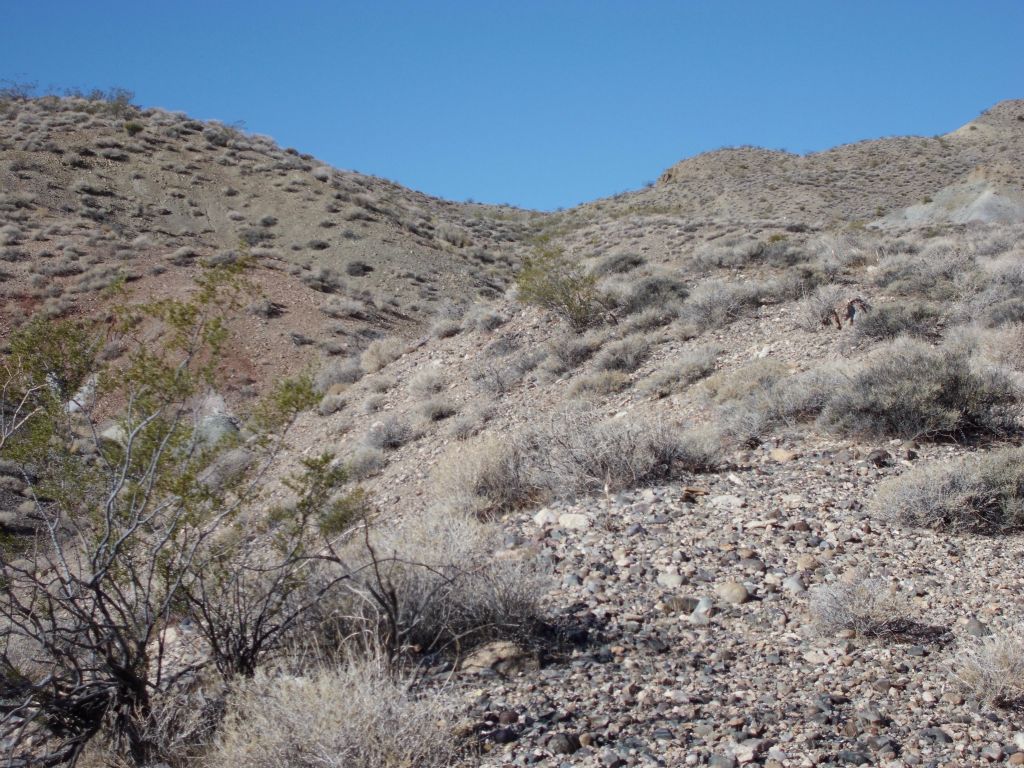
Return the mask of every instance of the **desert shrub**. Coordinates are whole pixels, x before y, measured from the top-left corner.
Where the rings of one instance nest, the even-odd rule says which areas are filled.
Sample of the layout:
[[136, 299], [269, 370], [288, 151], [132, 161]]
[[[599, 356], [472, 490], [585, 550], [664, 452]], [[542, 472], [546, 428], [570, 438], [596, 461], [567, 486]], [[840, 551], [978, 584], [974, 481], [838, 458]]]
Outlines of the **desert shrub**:
[[415, 432], [408, 424], [394, 417], [387, 417], [374, 422], [364, 437], [364, 444], [369, 447], [374, 448], [392, 450], [399, 448], [404, 445], [415, 437]]
[[721, 447], [716, 434], [705, 430], [682, 431], [660, 422], [643, 420], [615, 419], [600, 423], [589, 413], [567, 413], [537, 427], [531, 435], [530, 443], [535, 446], [534, 458], [540, 483], [558, 494], [590, 493], [604, 489], [615, 490], [638, 487], [668, 480], [682, 473], [711, 471], [721, 460]]
[[694, 265], [701, 269], [744, 267], [760, 258], [763, 252], [764, 247], [761, 242], [746, 238], [730, 237], [717, 242], [708, 243], [698, 248], [694, 255]]
[[719, 404], [744, 398], [752, 393], [766, 390], [788, 374], [788, 367], [776, 358], [766, 357], [752, 361], [737, 369], [723, 370], [706, 379], [701, 386], [705, 394]]
[[972, 256], [945, 243], [938, 243], [928, 247], [919, 255], [893, 254], [886, 257], [879, 263], [879, 270], [875, 277], [876, 285], [899, 295], [920, 297], [938, 301], [948, 301], [969, 290], [972, 282], [977, 281], [977, 266]]
[[403, 355], [408, 349], [406, 342], [398, 338], [387, 338], [372, 342], [362, 354], [360, 360], [362, 366], [368, 373], [375, 373]]
[[1017, 707], [1024, 698], [1024, 634], [1018, 629], [994, 633], [987, 637], [970, 640], [958, 648], [951, 665], [952, 678], [961, 689], [984, 704], [999, 707]]
[[325, 293], [335, 293], [344, 288], [344, 283], [340, 276], [332, 269], [325, 267], [318, 267], [308, 273], [303, 275], [301, 279], [303, 283], [314, 290]]
[[528, 447], [520, 436], [513, 439], [499, 439], [491, 437], [474, 442], [449, 453], [434, 472], [436, 494], [450, 510], [482, 516], [489, 516], [506, 512], [525, 506], [540, 496], [541, 489], [534, 481]]
[[825, 328], [835, 323], [835, 313], [840, 312], [839, 308], [841, 303], [848, 291], [841, 286], [835, 285], [822, 285], [802, 299], [797, 310], [797, 317], [798, 323], [803, 330], [813, 331]]
[[573, 397], [592, 395], [605, 396], [624, 390], [629, 384], [629, 376], [624, 372], [612, 370], [582, 375], [574, 379], [568, 393]]
[[341, 410], [346, 406], [346, 402], [344, 398], [338, 395], [325, 395], [320, 401], [317, 408], [319, 415], [326, 417], [334, 414]]
[[814, 587], [810, 590], [809, 608], [813, 626], [823, 635], [831, 636], [842, 630], [852, 630], [863, 637], [878, 637], [893, 633], [903, 621], [898, 600], [883, 581], [854, 574], [848, 581]]
[[477, 389], [482, 393], [499, 396], [503, 396], [512, 390], [523, 379], [524, 371], [515, 365], [500, 362], [486, 363], [473, 374], [473, 382]]
[[713, 279], [698, 284], [690, 294], [683, 306], [682, 316], [704, 330], [723, 326], [737, 319], [759, 304], [761, 297], [760, 289], [756, 285], [732, 283]]
[[932, 305], [918, 302], [876, 305], [870, 311], [858, 313], [854, 326], [854, 335], [859, 339], [880, 340], [892, 340], [901, 335], [917, 337], [932, 336], [936, 334], [935, 326], [940, 316], [938, 309]]
[[626, 335], [649, 332], [669, 325], [679, 318], [682, 310], [679, 303], [670, 303], [664, 305], [651, 307], [634, 315], [621, 324], [621, 332]]
[[868, 241], [859, 234], [848, 232], [822, 234], [808, 242], [808, 250], [815, 261], [819, 270], [830, 280], [835, 279], [851, 268], [864, 266], [875, 257], [875, 252]]
[[491, 409], [487, 407], [477, 407], [453, 418], [451, 425], [451, 433], [457, 440], [466, 440], [478, 434], [493, 416]]
[[478, 304], [470, 308], [465, 317], [465, 327], [484, 332], [490, 332], [505, 324], [509, 320], [506, 316], [496, 308], [492, 306]]
[[540, 571], [536, 559], [521, 551], [503, 552], [500, 530], [478, 521], [474, 516], [451, 511], [447, 504], [425, 510], [395, 526], [375, 528], [370, 533], [370, 548], [354, 541], [342, 558], [356, 576], [337, 608], [340, 615], [350, 616], [351, 632], [361, 629], [371, 634], [371, 643], [398, 653], [428, 653], [459, 652], [490, 639], [511, 638], [530, 641], [542, 626], [539, 602], [547, 581]]
[[457, 406], [450, 400], [443, 398], [432, 398], [422, 404], [418, 409], [421, 417], [428, 422], [437, 422], [449, 418], [458, 412]]
[[958, 314], [962, 319], [979, 322], [986, 327], [995, 327], [1024, 321], [1024, 267], [1018, 264], [1013, 264], [996, 272], [990, 277], [986, 286], [977, 294], [964, 299], [958, 308]]
[[943, 464], [927, 464], [919, 466], [900, 476], [886, 481], [879, 488], [872, 502], [872, 510], [906, 525], [946, 531], [965, 531], [991, 533], [1019, 530], [1024, 526], [1024, 449], [1010, 448], [987, 454], [978, 459], [959, 460]]
[[239, 686], [230, 699], [224, 725], [207, 764], [216, 768], [232, 768], [243, 765], [255, 768], [395, 768], [400, 766], [447, 767], [456, 755], [448, 706], [443, 698], [416, 696], [409, 681], [394, 673], [383, 661], [352, 659], [342, 667], [318, 670], [304, 676], [262, 675]]
[[440, 368], [434, 367], [432, 368], [426, 368], [414, 375], [409, 384], [410, 392], [418, 396], [427, 396], [440, 393], [447, 387], [447, 380]]
[[368, 316], [367, 307], [364, 302], [353, 299], [336, 297], [320, 307], [320, 311], [329, 317], [336, 319], [348, 318], [355, 319], [366, 319]]
[[840, 432], [876, 436], [895, 436], [907, 438], [959, 439], [973, 433], [1001, 433], [1013, 423], [1013, 408], [1017, 401], [1016, 389], [1005, 376], [994, 370], [973, 370], [968, 356], [962, 351], [943, 348], [934, 349], [922, 342], [911, 339], [899, 339], [867, 356], [862, 365], [841, 381], [822, 412], [822, 423]]
[[599, 369], [607, 371], [632, 372], [640, 367], [650, 354], [650, 345], [638, 335], [634, 335], [610, 343], [605, 346], [595, 362]]
[[569, 323], [574, 330], [582, 330], [594, 324], [599, 318], [601, 311], [600, 299], [595, 276], [586, 273], [580, 265], [572, 262], [559, 250], [546, 250], [526, 259], [516, 279], [519, 300], [529, 304], [533, 304], [551, 312]]
[[317, 392], [326, 394], [342, 385], [348, 385], [358, 381], [363, 377], [364, 372], [358, 360], [350, 358], [349, 359], [329, 361], [317, 374], [314, 381]]
[[444, 318], [436, 320], [429, 331], [432, 337], [441, 339], [450, 338], [456, 335], [462, 331], [462, 323], [457, 320], [449, 318]]
[[644, 380], [640, 386], [641, 390], [658, 398], [662, 398], [684, 390], [713, 373], [719, 350], [714, 347], [708, 346], [686, 352], [667, 363]]
[[773, 376], [770, 369], [763, 371], [764, 377], [754, 386], [750, 386], [739, 373], [722, 394], [727, 404], [720, 411], [719, 418], [724, 434], [743, 444], [756, 446], [767, 432], [781, 424], [791, 428], [816, 418], [828, 403], [844, 371], [836, 366], [825, 366], [789, 376]]
[[352, 451], [347, 460], [345, 466], [349, 477], [355, 481], [364, 480], [379, 473], [387, 463], [386, 455], [381, 449], [369, 447], [360, 447]]
[[615, 274], [622, 274], [630, 272], [645, 263], [644, 258], [638, 254], [632, 253], [621, 253], [611, 255], [602, 259], [592, 267], [591, 274], [597, 277], [602, 277]]
[[560, 375], [576, 368], [591, 358], [600, 346], [600, 340], [594, 336], [586, 335], [582, 336], [571, 334], [567, 334], [553, 338], [546, 346], [547, 358], [544, 364], [544, 368], [554, 374]]
[[689, 288], [681, 280], [665, 275], [658, 275], [643, 278], [631, 285], [627, 294], [618, 300], [618, 309], [625, 314], [632, 314], [646, 310], [653, 307], [663, 307], [670, 304], [678, 304], [687, 298], [689, 294]]

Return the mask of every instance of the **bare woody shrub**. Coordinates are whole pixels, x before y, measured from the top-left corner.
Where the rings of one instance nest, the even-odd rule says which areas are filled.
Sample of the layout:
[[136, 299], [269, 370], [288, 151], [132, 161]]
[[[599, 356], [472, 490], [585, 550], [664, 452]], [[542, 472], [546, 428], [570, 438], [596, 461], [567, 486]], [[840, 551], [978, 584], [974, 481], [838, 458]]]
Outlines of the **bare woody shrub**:
[[457, 744], [452, 735], [451, 705], [442, 696], [418, 697], [409, 680], [393, 672], [381, 660], [352, 660], [338, 668], [324, 668], [300, 677], [285, 675], [262, 675], [238, 687], [229, 702], [226, 720], [207, 764], [213, 768], [355, 768], [441, 767], [452, 764]]

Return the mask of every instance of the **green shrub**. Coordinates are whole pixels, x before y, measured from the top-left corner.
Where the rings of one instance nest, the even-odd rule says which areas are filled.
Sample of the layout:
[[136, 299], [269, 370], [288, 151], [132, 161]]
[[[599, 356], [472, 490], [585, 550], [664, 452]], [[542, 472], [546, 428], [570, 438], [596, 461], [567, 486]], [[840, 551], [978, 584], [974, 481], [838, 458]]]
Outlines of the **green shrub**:
[[572, 262], [559, 250], [543, 250], [526, 259], [516, 281], [519, 299], [526, 303], [535, 305], [552, 312], [569, 323], [572, 328], [579, 331], [592, 325], [599, 319], [601, 310], [600, 298], [596, 285], [597, 277], [586, 273], [580, 265]]
[[987, 533], [1014, 531], [1024, 529], [1024, 449], [1014, 447], [993, 452], [978, 459], [960, 460], [938, 465], [922, 465], [881, 485], [872, 502], [873, 511], [906, 525], [944, 531], [965, 531]]

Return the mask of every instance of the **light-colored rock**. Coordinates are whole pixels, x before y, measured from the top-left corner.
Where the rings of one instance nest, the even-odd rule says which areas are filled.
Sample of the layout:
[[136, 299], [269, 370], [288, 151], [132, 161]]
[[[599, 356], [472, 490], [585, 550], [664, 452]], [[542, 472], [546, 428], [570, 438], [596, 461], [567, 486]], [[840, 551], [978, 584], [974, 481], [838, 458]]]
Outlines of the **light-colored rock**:
[[730, 581], [719, 585], [716, 589], [716, 593], [719, 598], [731, 604], [738, 605], [748, 602], [750, 599], [750, 593], [742, 583], [734, 581]]
[[590, 518], [585, 515], [577, 513], [564, 513], [558, 517], [558, 523], [560, 527], [572, 530], [581, 530], [589, 528], [591, 524]]

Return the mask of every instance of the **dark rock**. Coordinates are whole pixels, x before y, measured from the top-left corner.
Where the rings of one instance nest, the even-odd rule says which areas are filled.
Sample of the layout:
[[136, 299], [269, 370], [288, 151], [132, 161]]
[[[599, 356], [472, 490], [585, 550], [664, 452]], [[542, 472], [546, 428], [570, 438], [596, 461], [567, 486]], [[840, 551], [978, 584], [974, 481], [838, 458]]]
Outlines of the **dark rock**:
[[871, 760], [869, 756], [861, 752], [853, 750], [841, 750], [837, 755], [837, 757], [841, 762], [852, 765], [865, 765], [870, 764]]
[[578, 738], [575, 734], [559, 733], [554, 735], [548, 740], [547, 749], [554, 754], [562, 754], [566, 755], [575, 753], [581, 746]]

